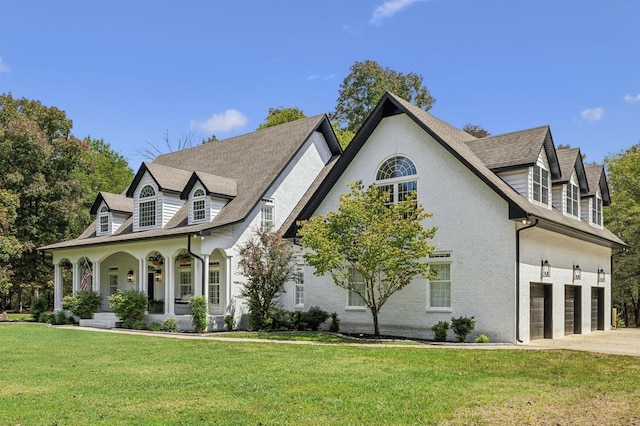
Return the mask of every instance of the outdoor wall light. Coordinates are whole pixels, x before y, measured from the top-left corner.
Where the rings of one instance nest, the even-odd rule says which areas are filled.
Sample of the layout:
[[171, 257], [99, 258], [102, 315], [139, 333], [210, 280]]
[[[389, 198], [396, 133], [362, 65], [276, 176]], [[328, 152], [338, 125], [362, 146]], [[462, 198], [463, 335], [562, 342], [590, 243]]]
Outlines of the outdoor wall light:
[[129, 270], [129, 271], [127, 275], [127, 281], [129, 282], [133, 282], [134, 278], [134, 274], [133, 270]]
[[541, 269], [542, 277], [550, 277], [550, 273], [551, 269], [550, 264], [545, 258], [545, 260], [541, 262]]
[[155, 281], [158, 282], [162, 280], [162, 271], [159, 269], [158, 268], [155, 272]]
[[602, 268], [598, 269], [597, 274], [598, 278], [598, 282], [605, 282], [605, 272]]
[[574, 280], [581, 280], [581, 269], [579, 265], [574, 265], [573, 268], [573, 274]]

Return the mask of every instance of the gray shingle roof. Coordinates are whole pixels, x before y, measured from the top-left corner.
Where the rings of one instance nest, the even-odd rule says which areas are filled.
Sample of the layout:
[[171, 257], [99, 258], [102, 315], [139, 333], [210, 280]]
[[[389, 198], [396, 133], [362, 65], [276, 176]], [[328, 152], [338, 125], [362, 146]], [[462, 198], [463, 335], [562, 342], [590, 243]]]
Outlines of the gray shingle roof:
[[569, 149], [559, 149], [556, 151], [561, 170], [561, 176], [553, 180], [553, 183], [565, 183], [570, 181], [572, 173], [575, 167], [581, 193], [586, 194], [589, 190], [589, 184], [588, 184], [584, 166], [579, 148], [571, 148]]
[[95, 236], [95, 223], [88, 228], [80, 238], [43, 247], [40, 249], [49, 249], [162, 237], [168, 237], [197, 232], [206, 232], [211, 229], [239, 222], [244, 220], [268, 189], [285, 169], [309, 137], [316, 131], [322, 132], [334, 155], [339, 155], [341, 149], [326, 115], [318, 115], [220, 141], [214, 142], [159, 156], [153, 163], [143, 163], [127, 193], [132, 195], [135, 188], [134, 183], [140, 180], [145, 169], [149, 171], [161, 189], [181, 193], [195, 170], [207, 181], [207, 185], [222, 182], [229, 183], [235, 180], [237, 187], [237, 193], [211, 222], [187, 226], [188, 206], [184, 205], [164, 228], [138, 232], [132, 232], [131, 218], [122, 225], [115, 235], [100, 237]]
[[591, 196], [595, 196], [598, 188], [600, 189], [604, 205], [606, 206], [610, 205], [611, 199], [604, 169], [604, 166], [600, 165], [590, 165], [585, 167], [585, 171], [589, 187], [589, 193], [582, 195], [587, 197]]
[[207, 195], [211, 195], [231, 199], [237, 196], [238, 192], [238, 185], [236, 180], [201, 172], [193, 172], [188, 182], [184, 188], [181, 195], [181, 199], [188, 199], [189, 194], [197, 181], [200, 181], [205, 188]]
[[[514, 220], [529, 218], [538, 219], [541, 227], [558, 231], [600, 244], [615, 246], [625, 246], [624, 242], [608, 230], [595, 228], [582, 221], [569, 218], [554, 209], [547, 209], [531, 203], [496, 175], [472, 149], [469, 145], [479, 144], [488, 140], [491, 145], [499, 141], [508, 144], [515, 142], [515, 146], [530, 146], [524, 140], [524, 136], [528, 134], [533, 137], [536, 148], [528, 153], [530, 160], [535, 152], [534, 165], [541, 150], [552, 148], [551, 161], [555, 162], [557, 176], [560, 173], [551, 136], [547, 126], [526, 131], [472, 140], [450, 125], [391, 93], [387, 93], [378, 104], [329, 174], [305, 205], [297, 209], [300, 213], [298, 220], [309, 219], [356, 155], [383, 117], [403, 113], [410, 117], [448, 151], [505, 200], [509, 205], [509, 218]], [[294, 221], [287, 221], [293, 225], [285, 232], [285, 236], [294, 236], [297, 228]], [[489, 161], [494, 158], [493, 149], [483, 151]], [[516, 165], [515, 156], [511, 156], [509, 164]]]
[[133, 214], [133, 201], [131, 198], [127, 198], [125, 194], [116, 194], [100, 191], [94, 203], [91, 208], [90, 213], [94, 215], [97, 214], [97, 210], [101, 203], [104, 201], [108, 209], [113, 212], [118, 212], [128, 214]]

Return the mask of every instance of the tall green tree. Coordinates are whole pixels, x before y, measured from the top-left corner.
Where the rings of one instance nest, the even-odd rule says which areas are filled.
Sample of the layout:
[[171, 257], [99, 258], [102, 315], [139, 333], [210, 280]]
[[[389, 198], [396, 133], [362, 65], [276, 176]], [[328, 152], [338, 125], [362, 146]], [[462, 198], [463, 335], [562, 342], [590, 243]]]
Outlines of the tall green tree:
[[88, 145], [91, 166], [87, 171], [87, 176], [88, 180], [85, 185], [86, 195], [88, 201], [92, 203], [99, 191], [104, 191], [114, 193], [119, 193], [128, 187], [133, 177], [133, 171], [129, 166], [125, 158], [120, 154], [112, 149], [110, 144], [101, 139], [95, 139], [90, 137], [86, 137], [83, 142]]
[[604, 218], [606, 227], [619, 236], [629, 245], [629, 250], [625, 253], [614, 255], [613, 303], [620, 310], [627, 325], [632, 324], [640, 328], [640, 143], [625, 151], [609, 156], [605, 160], [611, 192], [611, 205], [604, 210]]
[[345, 128], [353, 133], [357, 132], [375, 106], [385, 93], [389, 91], [419, 107], [428, 111], [435, 102], [427, 87], [423, 85], [423, 76], [412, 72], [405, 74], [395, 71], [389, 68], [382, 68], [377, 62], [370, 60], [362, 62], [356, 61], [340, 86], [339, 95], [333, 117], [339, 124], [341, 128]]
[[[39, 101], [13, 98], [12, 94], [1, 94], [0, 99], [0, 189], [15, 208], [15, 219], [11, 227], [2, 232], [13, 240], [12, 247], [17, 247], [8, 259], [0, 259], [0, 268], [5, 276], [10, 276], [11, 287], [9, 291], [15, 296], [14, 301], [19, 309], [22, 304], [22, 293], [36, 293], [40, 290], [52, 288], [52, 270], [42, 262], [36, 247], [75, 237], [81, 233], [91, 221], [88, 208], [96, 197], [98, 181], [109, 184], [119, 179], [115, 176], [105, 177], [100, 175], [118, 175], [122, 170], [120, 159], [115, 156], [106, 143], [95, 143], [93, 152], [91, 140], [82, 141], [71, 135], [72, 121], [59, 109], [42, 105]], [[120, 191], [127, 187], [115, 182], [109, 189]], [[127, 179], [131, 176], [130, 170]]]
[[270, 108], [267, 116], [264, 123], [260, 124], [257, 129], [258, 130], [282, 124], [304, 118], [307, 116], [297, 107], [287, 108], [280, 107], [278, 108]]
[[462, 130], [469, 134], [478, 138], [482, 138], [487, 137], [491, 135], [492, 134], [482, 127], [482, 126], [469, 123], [463, 126]]
[[[432, 216], [411, 198], [388, 206], [389, 195], [373, 185], [365, 189], [361, 181], [349, 184], [350, 192], [341, 195], [337, 211], [314, 217], [300, 225], [301, 244], [308, 249], [304, 257], [309, 265], [314, 267], [316, 275], [330, 275], [336, 285], [357, 294], [365, 303], [372, 315], [375, 336], [379, 335], [378, 314], [391, 296], [408, 285], [415, 276], [420, 275], [428, 278], [435, 276], [424, 259], [434, 250], [428, 241], [435, 236], [436, 228], [425, 228], [422, 221]], [[353, 280], [354, 274], [362, 278]]]
[[276, 305], [278, 297], [284, 290], [284, 283], [293, 277], [293, 251], [290, 243], [284, 240], [280, 234], [257, 229], [254, 236], [239, 248], [239, 255], [240, 259], [238, 263], [239, 271], [246, 279], [239, 295], [246, 300], [249, 310], [249, 326], [255, 330], [261, 330], [268, 326], [266, 322]]

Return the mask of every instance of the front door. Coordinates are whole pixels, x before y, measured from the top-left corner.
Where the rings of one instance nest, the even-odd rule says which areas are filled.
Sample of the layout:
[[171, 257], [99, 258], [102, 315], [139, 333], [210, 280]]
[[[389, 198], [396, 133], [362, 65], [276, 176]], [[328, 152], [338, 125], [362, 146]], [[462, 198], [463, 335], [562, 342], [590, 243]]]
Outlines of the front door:
[[147, 290], [148, 300], [150, 301], [155, 299], [154, 294], [155, 279], [155, 275], [153, 272], [149, 272], [151, 273], [148, 273], [147, 282]]

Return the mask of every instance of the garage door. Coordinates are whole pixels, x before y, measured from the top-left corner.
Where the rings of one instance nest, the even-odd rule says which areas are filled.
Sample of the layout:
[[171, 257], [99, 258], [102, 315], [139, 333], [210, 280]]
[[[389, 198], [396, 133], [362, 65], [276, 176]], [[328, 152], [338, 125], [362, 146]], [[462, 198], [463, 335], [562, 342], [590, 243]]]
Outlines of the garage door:
[[532, 283], [530, 287], [530, 339], [532, 340], [552, 337], [551, 320], [551, 286], [538, 283]]
[[581, 334], [581, 287], [567, 285], [565, 288], [565, 335], [577, 334]]

